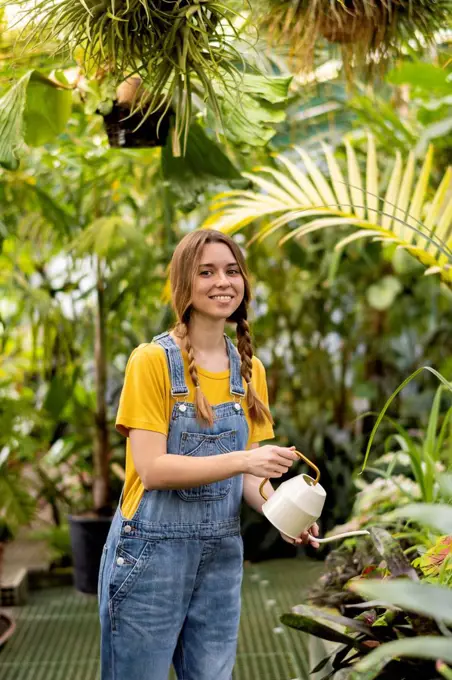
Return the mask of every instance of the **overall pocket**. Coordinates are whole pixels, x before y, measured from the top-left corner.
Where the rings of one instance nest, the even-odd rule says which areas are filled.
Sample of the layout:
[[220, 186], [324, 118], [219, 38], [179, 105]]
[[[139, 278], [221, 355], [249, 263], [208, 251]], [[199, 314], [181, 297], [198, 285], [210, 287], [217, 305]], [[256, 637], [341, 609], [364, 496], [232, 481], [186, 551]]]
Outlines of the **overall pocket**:
[[[218, 455], [236, 450], [236, 444], [237, 434], [235, 430], [231, 430], [215, 435], [210, 435], [198, 433], [183, 432], [181, 436], [180, 449], [180, 454], [190, 456], [205, 457]], [[232, 478], [205, 485], [176, 491], [184, 501], [215, 500], [220, 500], [225, 498], [230, 491], [232, 484]]]
[[113, 557], [113, 563], [109, 580], [109, 599], [110, 603], [122, 600], [128, 595], [139, 576], [146, 567], [153, 547], [153, 542], [148, 541], [136, 538], [127, 538], [121, 537]]

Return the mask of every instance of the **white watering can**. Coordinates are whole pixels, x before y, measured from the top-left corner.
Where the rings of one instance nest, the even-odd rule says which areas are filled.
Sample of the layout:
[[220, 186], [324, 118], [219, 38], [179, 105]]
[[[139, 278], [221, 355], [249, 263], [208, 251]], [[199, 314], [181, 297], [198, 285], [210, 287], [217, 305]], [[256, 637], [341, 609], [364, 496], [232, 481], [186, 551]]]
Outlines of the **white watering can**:
[[[268, 479], [264, 479], [259, 488], [260, 493], [266, 502], [262, 506], [263, 513], [267, 518], [277, 529], [293, 539], [299, 538], [302, 532], [306, 531], [320, 518], [326, 498], [326, 493], [323, 487], [319, 484], [320, 472], [316, 465], [298, 451], [293, 451], [316, 472], [316, 479], [305, 474], [301, 474], [282, 483], [269, 499], [265, 494], [263, 489]], [[353, 536], [364, 535], [369, 535], [368, 531], [363, 530], [343, 533], [321, 539], [308, 534], [310, 540], [321, 543], [325, 543]]]

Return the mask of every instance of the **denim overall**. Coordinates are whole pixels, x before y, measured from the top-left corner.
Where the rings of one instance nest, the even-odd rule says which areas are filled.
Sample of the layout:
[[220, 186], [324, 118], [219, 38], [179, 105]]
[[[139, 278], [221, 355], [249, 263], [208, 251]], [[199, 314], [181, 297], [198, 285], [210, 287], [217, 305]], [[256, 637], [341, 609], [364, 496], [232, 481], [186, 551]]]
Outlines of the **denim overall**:
[[[104, 550], [99, 575], [102, 680], [167, 680], [172, 661], [179, 680], [230, 680], [235, 659], [240, 610], [243, 551], [239, 519], [243, 481], [240, 475], [219, 482], [181, 490], [146, 490], [132, 519], [125, 519], [118, 506]], [[247, 448], [248, 427], [241, 404], [244, 391], [239, 354], [226, 336], [230, 367], [230, 385], [231, 401], [213, 407], [215, 420], [212, 427], [200, 425], [196, 419], [194, 405], [182, 400], [188, 394], [181, 351], [167, 332], [153, 339], [165, 349], [170, 374], [172, 395], [175, 399], [168, 433], [167, 450], [170, 454], [190, 456], [212, 456]]]

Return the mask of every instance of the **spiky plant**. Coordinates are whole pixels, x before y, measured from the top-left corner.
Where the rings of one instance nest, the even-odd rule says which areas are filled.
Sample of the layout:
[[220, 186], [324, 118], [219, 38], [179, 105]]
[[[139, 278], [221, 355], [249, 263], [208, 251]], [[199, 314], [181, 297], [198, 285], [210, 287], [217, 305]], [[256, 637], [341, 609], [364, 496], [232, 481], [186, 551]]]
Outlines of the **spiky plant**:
[[289, 44], [293, 59], [300, 68], [309, 68], [315, 43], [321, 37], [333, 43], [340, 43], [344, 54], [344, 66], [350, 67], [353, 61], [366, 64], [380, 62], [385, 58], [399, 53], [401, 47], [409, 41], [415, 42], [422, 46], [433, 42], [435, 33], [451, 24], [452, 6], [449, 0], [267, 0], [266, 10], [262, 13], [262, 23], [268, 31], [272, 44]]
[[[29, 43], [57, 41], [61, 49], [77, 50], [77, 55], [89, 73], [97, 72], [106, 73], [120, 84], [127, 76], [140, 75], [147, 95], [140, 98], [140, 104], [147, 116], [158, 115], [162, 120], [171, 108], [175, 111], [175, 123], [173, 135], [173, 149], [176, 156], [181, 152], [180, 139], [185, 142], [191, 118], [193, 92], [208, 100], [217, 117], [221, 122], [221, 113], [213, 82], [219, 81], [225, 86], [235, 83], [238, 72], [235, 64], [240, 61], [240, 56], [231, 44], [231, 38], [237, 34], [233, 21], [236, 14], [231, 8], [215, 0], [63, 0], [39, 0], [32, 9], [26, 0], [20, 0], [26, 20], [25, 32]], [[11, 0], [6, 0], [6, 4], [12, 4]]]

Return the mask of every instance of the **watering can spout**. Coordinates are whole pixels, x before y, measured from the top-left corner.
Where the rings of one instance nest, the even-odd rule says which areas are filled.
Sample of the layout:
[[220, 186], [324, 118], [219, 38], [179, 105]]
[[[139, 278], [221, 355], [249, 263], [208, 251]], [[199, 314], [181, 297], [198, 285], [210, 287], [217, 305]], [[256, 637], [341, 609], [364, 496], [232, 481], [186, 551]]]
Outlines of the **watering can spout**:
[[359, 536], [370, 535], [370, 532], [366, 530], [355, 530], [357, 531], [346, 532], [334, 535], [329, 537], [323, 538], [319, 538], [312, 535], [308, 533], [309, 540], [315, 542], [322, 544], [332, 542], [338, 540], [342, 540], [351, 537]]

